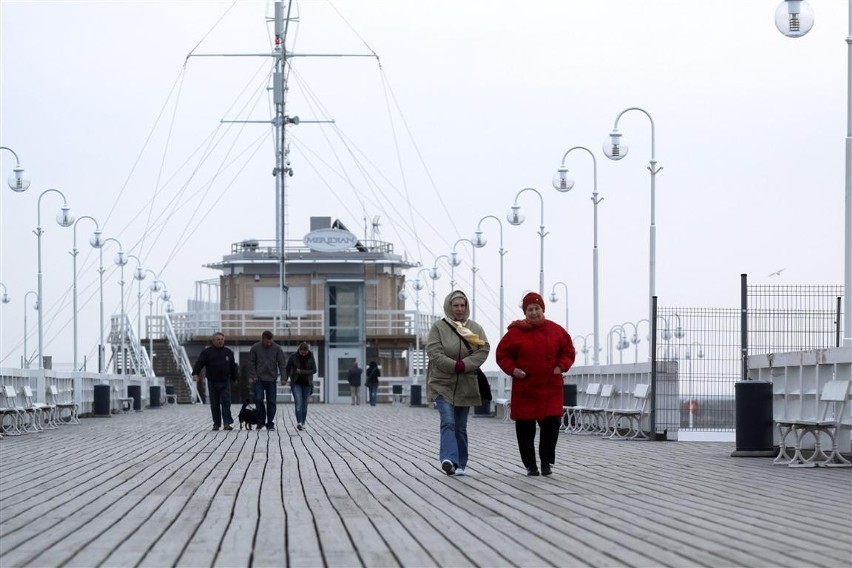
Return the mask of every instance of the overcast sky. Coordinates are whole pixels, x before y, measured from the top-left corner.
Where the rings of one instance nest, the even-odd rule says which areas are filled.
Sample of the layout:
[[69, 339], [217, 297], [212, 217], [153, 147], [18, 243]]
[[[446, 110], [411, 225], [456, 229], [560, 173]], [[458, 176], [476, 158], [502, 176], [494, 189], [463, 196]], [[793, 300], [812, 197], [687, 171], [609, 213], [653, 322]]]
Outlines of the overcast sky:
[[[843, 265], [843, 153], [845, 132], [847, 3], [840, 0], [812, 0], [816, 23], [809, 35], [795, 40], [782, 37], [772, 22], [778, 0], [586, 0], [472, 1], [345, 0], [294, 3], [301, 20], [290, 31], [290, 49], [298, 53], [376, 54], [381, 58], [295, 58], [287, 110], [304, 122], [292, 130], [288, 239], [302, 239], [314, 215], [336, 217], [362, 237], [365, 221], [379, 216], [379, 238], [393, 243], [396, 252], [429, 267], [460, 238], [471, 238], [480, 218], [492, 214], [503, 220], [507, 322], [519, 316], [523, 291], [538, 288], [540, 201], [531, 191], [520, 196], [527, 222], [516, 228], [504, 220], [518, 190], [535, 187], [544, 199], [546, 294], [560, 280], [569, 288], [570, 332], [580, 336], [592, 332], [592, 162], [587, 152], [571, 152], [567, 162], [578, 183], [568, 194], [555, 192], [550, 181], [566, 149], [586, 145], [598, 160], [601, 333], [618, 324], [647, 317], [650, 199], [651, 122], [640, 112], [628, 112], [619, 123], [630, 154], [618, 163], [605, 158], [600, 148], [620, 110], [638, 106], [652, 115], [656, 129], [657, 291], [662, 306], [739, 307], [739, 274], [748, 273], [752, 283], [841, 285]], [[269, 58], [186, 58], [192, 53], [269, 53], [272, 2], [45, 2], [4, 0], [0, 5], [0, 145], [14, 148], [33, 183], [25, 194], [0, 189], [0, 277], [13, 302], [0, 306], [0, 366], [18, 366], [22, 352], [24, 293], [37, 287], [36, 236], [38, 196], [49, 187], [62, 190], [75, 216], [88, 215], [166, 282], [179, 312], [195, 294], [195, 282], [219, 276], [202, 265], [220, 260], [235, 241], [275, 239], [272, 135], [267, 124], [220, 124], [220, 120], [269, 120]], [[72, 231], [55, 225], [60, 196], [46, 193], [41, 204], [46, 350], [61, 368], [71, 362]], [[95, 361], [97, 338], [97, 256], [86, 243], [94, 225], [84, 220], [77, 225], [81, 355]], [[499, 230], [490, 219], [482, 224], [490, 243], [478, 251], [477, 317], [494, 343], [499, 337]], [[105, 285], [107, 314], [119, 312], [119, 277], [109, 265]], [[465, 264], [455, 270], [458, 286], [470, 291], [470, 246], [461, 243]], [[133, 260], [126, 270], [128, 313], [136, 314]], [[30, 353], [37, 349], [36, 314], [27, 300]], [[442, 259], [437, 303], [449, 292], [449, 270]], [[547, 315], [564, 324], [564, 290]], [[1, 151], [3, 179], [15, 165], [10, 152]], [[335, 119], [334, 127], [305, 121]], [[430, 297], [421, 295], [421, 309], [430, 309]]]

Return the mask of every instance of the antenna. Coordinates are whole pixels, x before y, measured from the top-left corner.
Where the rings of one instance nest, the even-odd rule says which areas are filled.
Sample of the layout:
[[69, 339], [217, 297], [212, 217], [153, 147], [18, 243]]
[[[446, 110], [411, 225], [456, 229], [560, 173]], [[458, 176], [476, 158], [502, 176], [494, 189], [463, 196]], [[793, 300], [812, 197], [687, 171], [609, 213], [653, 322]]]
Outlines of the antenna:
[[371, 240], [375, 241], [377, 236], [380, 235], [380, 215], [375, 215], [372, 220], [372, 227]]

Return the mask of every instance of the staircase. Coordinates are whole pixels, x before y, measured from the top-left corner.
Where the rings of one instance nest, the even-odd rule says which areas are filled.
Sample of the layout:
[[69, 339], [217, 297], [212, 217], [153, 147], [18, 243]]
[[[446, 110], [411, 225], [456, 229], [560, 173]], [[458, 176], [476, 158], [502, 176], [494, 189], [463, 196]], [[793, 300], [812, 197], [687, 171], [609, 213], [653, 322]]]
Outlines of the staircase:
[[142, 347], [130, 322], [125, 314], [122, 326], [122, 316], [111, 316], [111, 325], [108, 340], [112, 348], [112, 360], [114, 372], [118, 374], [135, 375], [150, 377], [155, 376], [147, 351]]
[[[191, 375], [191, 366], [184, 347], [178, 341], [168, 315], [164, 315], [161, 322], [163, 339], [158, 339], [153, 342], [155, 355], [153, 363], [147, 351], [140, 343], [126, 315], [122, 326], [122, 316], [112, 316], [109, 338], [113, 353], [112, 357], [114, 372], [124, 374], [136, 374], [151, 377], [164, 377], [166, 386], [174, 387], [178, 402], [191, 403], [202, 401]], [[122, 344], [124, 353], [122, 357]]]

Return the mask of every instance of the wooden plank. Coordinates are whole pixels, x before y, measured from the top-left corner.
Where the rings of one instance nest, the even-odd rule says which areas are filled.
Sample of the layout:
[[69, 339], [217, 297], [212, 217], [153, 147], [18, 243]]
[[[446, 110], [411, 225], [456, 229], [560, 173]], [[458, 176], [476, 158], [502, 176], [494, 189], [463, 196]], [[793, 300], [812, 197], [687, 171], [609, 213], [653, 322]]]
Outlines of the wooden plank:
[[[529, 565], [700, 566], [772, 564], [780, 566], [832, 566], [844, 564], [852, 554], [851, 472], [838, 469], [798, 470], [770, 466], [771, 460], [730, 459], [732, 444], [615, 442], [591, 436], [560, 435], [553, 477], [527, 478], [518, 455], [513, 424], [489, 418], [469, 419], [470, 455], [467, 478], [445, 476], [438, 464], [438, 414], [432, 409], [399, 405], [311, 405], [306, 431], [295, 431], [291, 406], [280, 407], [277, 430], [210, 432], [209, 407], [185, 405], [85, 421], [80, 425], [0, 441], [0, 566], [134, 565], [143, 566], [524, 566]], [[799, 521], [794, 535], [779, 529], [778, 520], [793, 514]]]

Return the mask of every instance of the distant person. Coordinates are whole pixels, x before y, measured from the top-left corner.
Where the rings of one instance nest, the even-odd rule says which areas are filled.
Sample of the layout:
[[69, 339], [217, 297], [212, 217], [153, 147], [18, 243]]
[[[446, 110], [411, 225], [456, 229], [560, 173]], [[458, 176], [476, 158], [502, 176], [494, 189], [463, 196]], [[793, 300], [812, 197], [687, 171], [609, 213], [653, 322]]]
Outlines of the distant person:
[[369, 393], [369, 402], [371, 406], [375, 407], [377, 402], [377, 394], [379, 383], [379, 378], [381, 375], [380, 369], [375, 361], [370, 361], [366, 371], [366, 381], [365, 383]]
[[357, 361], [354, 361], [347, 374], [347, 378], [350, 388], [350, 392], [352, 401], [352, 405], [360, 405], [360, 391], [362, 380], [363, 369], [359, 367]]
[[520, 456], [529, 476], [539, 476], [535, 452], [536, 423], [540, 427], [539, 456], [541, 463], [541, 475], [551, 475], [563, 406], [563, 374], [573, 365], [576, 353], [570, 336], [565, 329], [556, 323], [546, 319], [544, 315], [545, 306], [543, 298], [538, 293], [530, 292], [524, 296], [522, 303], [525, 319], [513, 321], [500, 341], [496, 350], [496, 362], [504, 372], [512, 377], [511, 404], [511, 417], [515, 422], [516, 434]]
[[192, 370], [192, 377], [197, 383], [202, 369], [206, 370], [207, 384], [213, 422], [213, 431], [218, 431], [224, 422], [224, 430], [232, 430], [233, 419], [230, 408], [231, 404], [230, 381], [237, 382], [238, 378], [238, 371], [234, 355], [231, 349], [224, 347], [225, 337], [223, 333], [217, 331], [212, 337], [212, 345], [204, 349], [199, 356]]
[[428, 357], [427, 384], [427, 398], [436, 404], [440, 417], [440, 441], [439, 458], [442, 470], [448, 475], [465, 475], [468, 461], [468, 445], [467, 424], [470, 407], [482, 405], [476, 372], [487, 358], [490, 348], [482, 327], [469, 318], [470, 312], [467, 296], [459, 289], [448, 294], [444, 302], [445, 317], [434, 323], [429, 333], [426, 348]]
[[261, 341], [252, 346], [249, 353], [249, 380], [252, 384], [256, 407], [256, 415], [258, 430], [265, 424], [268, 430], [275, 430], [274, 421], [277, 408], [277, 377], [286, 377], [286, 357], [281, 347], [273, 341], [273, 335], [271, 331], [263, 331]]
[[313, 376], [317, 371], [316, 361], [306, 342], [302, 342], [298, 347], [298, 351], [290, 356], [286, 365], [286, 375], [289, 379], [290, 386], [294, 401], [297, 430], [303, 430], [305, 425], [309, 399], [313, 392]]

